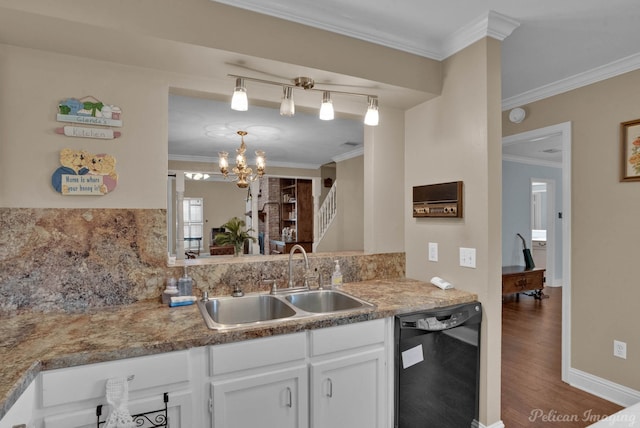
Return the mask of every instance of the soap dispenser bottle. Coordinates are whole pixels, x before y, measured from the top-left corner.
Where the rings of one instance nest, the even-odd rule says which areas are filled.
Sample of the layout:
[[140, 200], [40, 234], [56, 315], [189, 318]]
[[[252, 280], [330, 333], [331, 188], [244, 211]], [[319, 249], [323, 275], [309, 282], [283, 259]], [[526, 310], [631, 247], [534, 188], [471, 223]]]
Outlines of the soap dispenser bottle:
[[343, 284], [343, 279], [342, 274], [340, 270], [339, 261], [335, 259], [335, 267], [331, 277], [331, 283], [332, 287], [339, 286]]
[[171, 298], [179, 296], [179, 292], [177, 286], [177, 282], [175, 278], [171, 277], [167, 279], [166, 287], [162, 295], [162, 304], [168, 304], [171, 302]]
[[191, 296], [192, 294], [193, 282], [192, 278], [188, 275], [187, 271], [187, 267], [185, 265], [184, 270], [184, 274], [178, 281], [178, 288], [180, 296]]

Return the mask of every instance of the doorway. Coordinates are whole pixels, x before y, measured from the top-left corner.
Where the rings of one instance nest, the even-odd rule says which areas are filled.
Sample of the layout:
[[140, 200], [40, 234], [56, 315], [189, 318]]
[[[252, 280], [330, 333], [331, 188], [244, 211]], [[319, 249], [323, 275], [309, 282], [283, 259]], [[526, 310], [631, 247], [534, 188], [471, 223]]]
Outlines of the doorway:
[[[562, 209], [558, 211], [561, 218], [560, 224], [562, 241], [562, 301], [561, 378], [563, 382], [568, 382], [571, 356], [571, 229], [571, 122], [565, 122], [560, 124], [521, 133], [503, 138], [503, 161], [508, 159], [505, 148], [518, 146], [532, 148], [553, 136], [557, 136], [560, 140], [561, 159], [562, 195]], [[505, 202], [504, 192], [508, 185], [503, 176], [503, 206]], [[505, 257], [505, 240], [509, 238], [503, 233], [503, 261]], [[503, 232], [505, 227], [503, 218]]]
[[[556, 268], [557, 260], [556, 258], [557, 242], [561, 242], [561, 238], [556, 240], [556, 224], [562, 220], [556, 217], [556, 211], [560, 216], [561, 210], [556, 210], [556, 180], [551, 178], [531, 178], [530, 190], [531, 198], [531, 229], [530, 233], [531, 245], [531, 250], [535, 267], [546, 268], [546, 286], [562, 286], [561, 282], [562, 274], [556, 275]], [[561, 251], [558, 255], [561, 264]]]

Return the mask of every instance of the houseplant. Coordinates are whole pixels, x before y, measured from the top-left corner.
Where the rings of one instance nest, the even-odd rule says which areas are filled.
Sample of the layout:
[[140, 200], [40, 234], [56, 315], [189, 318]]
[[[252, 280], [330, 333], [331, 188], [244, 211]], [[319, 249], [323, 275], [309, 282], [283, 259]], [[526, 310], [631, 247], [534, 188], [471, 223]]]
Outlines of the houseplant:
[[243, 252], [245, 241], [250, 240], [256, 243], [256, 238], [249, 235], [249, 232], [253, 231], [253, 229], [244, 230], [245, 226], [246, 226], [245, 221], [237, 217], [233, 217], [222, 226], [226, 231], [215, 235], [215, 242], [219, 245], [234, 245], [234, 256], [240, 256]]

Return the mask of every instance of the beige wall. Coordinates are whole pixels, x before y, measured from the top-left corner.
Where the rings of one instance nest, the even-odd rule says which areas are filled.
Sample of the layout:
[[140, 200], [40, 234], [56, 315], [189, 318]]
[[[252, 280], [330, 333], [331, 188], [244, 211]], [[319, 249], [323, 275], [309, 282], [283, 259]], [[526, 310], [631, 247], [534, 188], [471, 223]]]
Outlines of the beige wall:
[[364, 250], [369, 253], [400, 252], [405, 251], [405, 225], [403, 209], [404, 203], [404, 178], [402, 173], [405, 169], [405, 116], [403, 111], [380, 106], [380, 113], [381, 119], [378, 127], [365, 126], [364, 185]]
[[210, 232], [211, 228], [217, 228], [221, 226], [233, 217], [245, 218], [247, 190], [239, 188], [232, 183], [224, 182], [216, 182], [185, 180], [185, 188], [184, 197], [199, 197], [203, 198], [204, 223], [204, 234], [203, 247], [208, 255], [208, 248], [210, 244]]
[[[166, 208], [167, 122], [167, 82], [160, 73], [96, 61], [0, 45], [0, 141], [0, 205], [6, 207], [57, 207]], [[109, 153], [117, 158], [118, 185], [114, 191], [104, 196], [63, 196], [51, 187], [51, 175], [60, 166], [59, 151], [66, 147], [93, 153]], [[91, 95], [108, 104], [116, 104], [122, 108], [122, 137], [112, 140], [102, 140], [68, 137], [56, 134], [54, 130], [64, 124], [55, 121], [58, 102], [69, 97], [81, 97]]]
[[335, 169], [337, 188], [336, 200], [337, 210], [336, 216], [317, 248], [317, 252], [348, 251], [363, 251], [364, 245], [364, 225], [363, 221], [364, 209], [364, 155], [338, 162]]
[[[636, 71], [524, 106], [528, 117], [520, 124], [513, 124], [506, 119], [507, 111], [503, 118], [503, 134], [506, 136], [568, 121], [572, 121], [572, 157], [571, 280], [571, 366], [575, 368], [636, 390], [640, 390], [640, 337], [637, 331], [637, 317], [640, 294], [637, 271], [638, 219], [640, 215], [639, 182], [620, 182], [620, 123], [640, 118], [640, 109], [637, 101], [640, 97], [640, 71]], [[613, 339], [627, 342], [627, 360], [613, 357]], [[594, 211], [595, 204], [608, 209]]]
[[[402, 208], [405, 220], [405, 240], [407, 263], [407, 276], [428, 281], [433, 276], [444, 277], [458, 288], [477, 293], [484, 308], [481, 360], [481, 397], [480, 418], [482, 423], [489, 425], [500, 420], [501, 302], [500, 244], [501, 222], [500, 181], [501, 177], [500, 110], [500, 43], [492, 39], [483, 39], [444, 61], [443, 95], [408, 111], [406, 115], [405, 178], [405, 198]], [[411, 211], [412, 193], [410, 189], [414, 186], [460, 180], [464, 181], [464, 219], [413, 218]], [[478, 266], [474, 269], [459, 267], [459, 247], [476, 248]], [[439, 243], [439, 262], [427, 262], [428, 241]]]

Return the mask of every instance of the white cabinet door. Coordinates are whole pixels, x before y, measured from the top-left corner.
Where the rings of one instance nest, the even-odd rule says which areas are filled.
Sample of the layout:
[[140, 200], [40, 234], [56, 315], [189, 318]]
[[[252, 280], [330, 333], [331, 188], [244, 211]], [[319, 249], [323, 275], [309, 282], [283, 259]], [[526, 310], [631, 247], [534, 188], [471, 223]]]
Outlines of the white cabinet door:
[[308, 378], [306, 364], [286, 369], [266, 372], [243, 377], [236, 377], [228, 380], [216, 381], [212, 383], [213, 411], [213, 428], [247, 428], [251, 427], [270, 428], [306, 428], [308, 424]]
[[[44, 416], [44, 428], [95, 428], [97, 423], [96, 407], [87, 403], [84, 409], [76, 411], [67, 411], [57, 414]], [[191, 391], [168, 393], [169, 399], [167, 406], [168, 426], [172, 428], [192, 428], [192, 416], [194, 409]], [[163, 394], [155, 394], [151, 397], [129, 401], [128, 408], [131, 415], [158, 409], [164, 409]], [[149, 414], [145, 422], [144, 416], [136, 420], [137, 426], [145, 427], [150, 426], [160, 426], [165, 423], [164, 412]], [[100, 421], [106, 421], [110, 412], [110, 406], [103, 405]]]
[[350, 355], [318, 362], [311, 362], [311, 428], [384, 428], [386, 400], [385, 352], [383, 347]]

